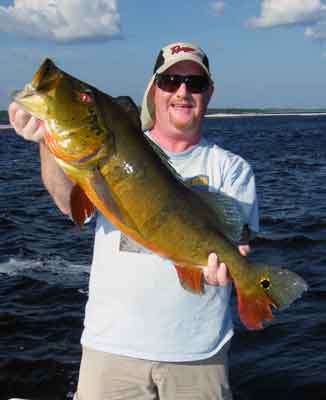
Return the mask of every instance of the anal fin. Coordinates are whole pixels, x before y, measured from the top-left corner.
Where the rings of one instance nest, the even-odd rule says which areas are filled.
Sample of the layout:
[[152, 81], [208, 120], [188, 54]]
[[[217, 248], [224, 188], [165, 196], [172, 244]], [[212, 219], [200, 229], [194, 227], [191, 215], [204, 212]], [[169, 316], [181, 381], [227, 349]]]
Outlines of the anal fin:
[[84, 224], [87, 220], [89, 218], [94, 214], [95, 210], [94, 206], [85, 194], [84, 192], [77, 183], [73, 188], [71, 193], [70, 200], [72, 217], [75, 222], [80, 226]]
[[202, 269], [195, 267], [189, 266], [175, 265], [176, 270], [181, 284], [185, 289], [193, 293], [198, 294], [204, 294], [204, 280], [203, 273]]

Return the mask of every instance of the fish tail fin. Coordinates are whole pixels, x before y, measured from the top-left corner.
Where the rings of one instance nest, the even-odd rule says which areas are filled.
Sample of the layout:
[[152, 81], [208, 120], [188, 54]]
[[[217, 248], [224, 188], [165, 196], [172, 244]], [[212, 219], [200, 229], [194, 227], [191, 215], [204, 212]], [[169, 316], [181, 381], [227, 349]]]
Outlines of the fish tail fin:
[[235, 279], [235, 286], [237, 291], [239, 315], [241, 320], [248, 329], [263, 329], [263, 321], [268, 321], [273, 320], [272, 307], [280, 309], [288, 306], [303, 294], [308, 288], [306, 282], [297, 274], [288, 270], [284, 269], [267, 266], [251, 265], [250, 276], [246, 285], [242, 285]]

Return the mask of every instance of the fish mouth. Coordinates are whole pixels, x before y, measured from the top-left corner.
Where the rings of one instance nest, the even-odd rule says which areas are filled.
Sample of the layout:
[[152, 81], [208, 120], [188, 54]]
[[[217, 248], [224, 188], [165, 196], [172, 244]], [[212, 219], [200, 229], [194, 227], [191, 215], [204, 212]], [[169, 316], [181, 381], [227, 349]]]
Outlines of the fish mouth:
[[31, 83], [27, 83], [24, 88], [20, 90], [15, 90], [11, 95], [12, 99], [16, 102], [20, 104], [20, 101], [26, 97], [28, 97], [32, 96], [36, 94], [36, 90]]
[[45, 60], [34, 75], [31, 82], [25, 85], [25, 87], [21, 90], [17, 90], [12, 93], [12, 99], [18, 102], [23, 98], [33, 96], [42, 91], [47, 91], [56, 86], [60, 77], [60, 71], [50, 59], [45, 59]]
[[36, 118], [43, 119], [47, 112], [47, 107], [40, 94], [30, 82], [23, 89], [19, 91], [15, 91], [12, 95], [13, 97], [13, 101], [17, 103], [24, 111], [29, 113], [36, 117]]
[[61, 76], [60, 71], [50, 59], [46, 59], [34, 75], [32, 81], [29, 83], [21, 90], [16, 91], [12, 93], [12, 98], [22, 109], [38, 118], [43, 119], [48, 110], [44, 97], [49, 91], [57, 86]]

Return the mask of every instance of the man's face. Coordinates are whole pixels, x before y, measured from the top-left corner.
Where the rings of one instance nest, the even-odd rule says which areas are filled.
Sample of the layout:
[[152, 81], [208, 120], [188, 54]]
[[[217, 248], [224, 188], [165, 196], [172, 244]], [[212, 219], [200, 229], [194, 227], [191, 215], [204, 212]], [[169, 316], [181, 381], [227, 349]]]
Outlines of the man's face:
[[[155, 111], [155, 124], [153, 130], [158, 129], [172, 135], [183, 135], [192, 136], [199, 135], [201, 123], [214, 87], [210, 86], [204, 93], [191, 93], [188, 89], [185, 83], [181, 83], [178, 89], [174, 92], [168, 92], [161, 89], [156, 85], [153, 86], [152, 93], [154, 97]], [[190, 61], [182, 61], [174, 65], [164, 72], [164, 74], [179, 75], [185, 76], [190, 75], [205, 75], [204, 71], [197, 63]]]

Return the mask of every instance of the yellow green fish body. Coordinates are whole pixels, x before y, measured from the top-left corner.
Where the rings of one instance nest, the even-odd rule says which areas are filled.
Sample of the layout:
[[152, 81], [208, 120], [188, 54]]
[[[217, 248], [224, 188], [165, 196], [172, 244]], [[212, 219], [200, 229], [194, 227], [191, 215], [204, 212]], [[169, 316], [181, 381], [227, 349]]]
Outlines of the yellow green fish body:
[[213, 194], [215, 201], [211, 199], [212, 195], [197, 192], [187, 187], [169, 165], [163, 154], [143, 135], [136, 107], [129, 98], [114, 98], [58, 69], [50, 60], [46, 60], [35, 75], [31, 83], [17, 95], [15, 100], [27, 111], [45, 121], [46, 129], [45, 141], [64, 171], [75, 183], [71, 198], [72, 217], [80, 224], [93, 212], [94, 205], [120, 230], [140, 244], [169, 259], [175, 264], [180, 281], [185, 288], [201, 294], [204, 290], [202, 269], [207, 263], [209, 253], [214, 252], [218, 254], [221, 261], [226, 263], [237, 290], [240, 318], [247, 327], [253, 329], [262, 328], [262, 321], [272, 319], [271, 306], [280, 308], [289, 304], [299, 297], [307, 287], [302, 278], [290, 271], [263, 266], [256, 266], [240, 255], [237, 249], [226, 236], [237, 238], [241, 229], [240, 217], [232, 200], [221, 194]]

